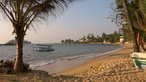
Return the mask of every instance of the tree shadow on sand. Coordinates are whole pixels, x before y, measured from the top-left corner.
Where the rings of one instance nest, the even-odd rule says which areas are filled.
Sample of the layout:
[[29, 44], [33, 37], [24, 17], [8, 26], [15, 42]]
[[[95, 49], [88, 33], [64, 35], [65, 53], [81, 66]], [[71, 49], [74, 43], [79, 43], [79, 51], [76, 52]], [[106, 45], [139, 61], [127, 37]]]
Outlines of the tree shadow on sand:
[[3, 82], [7, 82], [11, 81], [14, 82], [12, 81], [17, 82], [64, 82], [62, 81], [69, 82], [75, 82], [73, 81], [81, 82], [82, 80], [82, 78], [81, 77], [69, 76], [63, 75], [57, 76], [49, 75], [47, 72], [39, 70], [32, 70], [28, 71], [24, 73], [12, 74], [8, 74], [0, 73], [0, 81]]

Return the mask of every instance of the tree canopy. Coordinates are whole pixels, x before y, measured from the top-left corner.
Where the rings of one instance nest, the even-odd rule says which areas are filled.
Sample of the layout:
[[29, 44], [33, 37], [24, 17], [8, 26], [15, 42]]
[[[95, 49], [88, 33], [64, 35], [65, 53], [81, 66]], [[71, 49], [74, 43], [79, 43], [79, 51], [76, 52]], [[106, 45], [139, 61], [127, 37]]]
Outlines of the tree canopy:
[[97, 35], [96, 36], [92, 33], [88, 33], [90, 34], [84, 36], [80, 39], [76, 40], [66, 39], [61, 41], [61, 43], [105, 43], [103, 42], [108, 43], [114, 43], [119, 42], [119, 41], [121, 34], [116, 31], [115, 32], [110, 34], [102, 33], [102, 35], [101, 36]]
[[[113, 7], [112, 8], [114, 12], [114, 16], [115, 15], [112, 19], [112, 21], [113, 21], [118, 25], [122, 27], [123, 32], [128, 32], [126, 33], [122, 33], [124, 34], [128, 34], [129, 36], [129, 32], [131, 37], [132, 35], [132, 38], [130, 39], [132, 39], [134, 44], [140, 46], [140, 39], [139, 35], [142, 35], [138, 33], [142, 33], [146, 32], [146, 11], [145, 13], [146, 9], [145, 4], [146, 4], [146, 0], [115, 0], [115, 6]], [[139, 51], [138, 48], [137, 46], [137, 51]], [[136, 38], [137, 36], [137, 40]]]
[[73, 1], [74, 0], [1, 0], [0, 3], [0, 8], [4, 15], [6, 15], [6, 16], [10, 21], [13, 24], [14, 30], [15, 33], [17, 30], [16, 25], [22, 26], [20, 27], [22, 32], [23, 30], [24, 34], [30, 26], [33, 27], [35, 26], [36, 22], [37, 21], [42, 22], [47, 19], [49, 18], [47, 17], [52, 18], [56, 18], [59, 13], [60, 15], [60, 11], [62, 12], [67, 7], [69, 3]]
[[[146, 0], [127, 0], [127, 4], [130, 14], [130, 15], [132, 19], [133, 24], [135, 28], [145, 31], [146, 27], [146, 6], [145, 7], [146, 3]], [[115, 16], [111, 16], [114, 18], [112, 18], [115, 23], [122, 26], [122, 27], [125, 26], [129, 25], [127, 19], [124, 6], [123, 3], [123, 1], [121, 0], [115, 0], [115, 6], [112, 7]]]

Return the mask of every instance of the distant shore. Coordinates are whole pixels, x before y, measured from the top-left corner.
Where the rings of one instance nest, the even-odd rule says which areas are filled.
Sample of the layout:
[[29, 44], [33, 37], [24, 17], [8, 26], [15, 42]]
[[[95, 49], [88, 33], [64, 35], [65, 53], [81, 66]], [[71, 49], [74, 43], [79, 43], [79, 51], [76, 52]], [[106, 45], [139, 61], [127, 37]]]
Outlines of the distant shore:
[[[44, 71], [36, 71], [38, 70], [31, 71], [27, 73], [19, 74], [0, 74], [0, 81], [4, 82], [9, 81], [22, 81], [22, 82], [26, 81], [31, 82], [31, 81], [38, 82], [49, 82], [47, 81], [54, 82], [102, 82], [100, 81], [105, 82], [142, 82], [146, 81], [146, 72], [142, 72], [137, 70], [134, 66], [133, 62], [132, 62], [130, 54], [133, 52], [132, 47], [131, 45], [127, 44], [126, 43], [126, 47], [123, 49], [110, 53], [107, 54], [99, 57], [93, 58], [95, 59], [90, 60], [87, 62], [74, 68], [69, 69], [62, 72], [50, 75], [46, 74], [48, 73]], [[60, 68], [59, 68], [57, 69], [62, 69]]]

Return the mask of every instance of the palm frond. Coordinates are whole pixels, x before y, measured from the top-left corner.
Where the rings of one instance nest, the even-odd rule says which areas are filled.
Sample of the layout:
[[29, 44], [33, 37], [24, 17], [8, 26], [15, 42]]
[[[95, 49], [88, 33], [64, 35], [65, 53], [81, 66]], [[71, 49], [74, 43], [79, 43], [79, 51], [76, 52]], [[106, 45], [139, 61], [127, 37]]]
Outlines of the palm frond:
[[[59, 15], [63, 13], [64, 11], [68, 6], [71, 2], [76, 1], [74, 0], [1, 0], [0, 3], [0, 10], [4, 11], [3, 12], [3, 14], [5, 14], [9, 19], [12, 23], [15, 28], [16, 23], [17, 24], [20, 24], [22, 28], [20, 29], [24, 30], [24, 28], [27, 28], [28, 29], [32, 23], [37, 23], [35, 22], [37, 21], [39, 22], [43, 21], [56, 19]], [[34, 24], [31, 26], [36, 25]], [[35, 19], [36, 21], [34, 21]]]

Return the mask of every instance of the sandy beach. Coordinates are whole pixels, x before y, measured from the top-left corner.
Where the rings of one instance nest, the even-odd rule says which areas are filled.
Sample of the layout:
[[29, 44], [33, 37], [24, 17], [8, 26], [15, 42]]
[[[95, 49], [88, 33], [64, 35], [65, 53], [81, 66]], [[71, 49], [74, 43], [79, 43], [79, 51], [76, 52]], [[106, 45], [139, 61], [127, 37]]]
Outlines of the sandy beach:
[[[91, 60], [89, 60], [85, 63], [82, 63], [79, 65], [69, 69], [64, 69], [66, 70], [58, 73], [52, 74], [47, 73], [47, 72], [51, 71], [46, 68], [48, 67], [42, 67], [42, 70], [46, 69], [43, 71], [34, 70], [26, 73], [20, 74], [0, 74], [0, 81], [3, 82], [41, 82], [145, 82], [146, 80], [146, 72], [139, 71], [135, 68], [130, 55], [133, 52], [130, 44], [130, 46], [125, 45], [127, 46], [123, 49], [107, 54], [97, 57]], [[72, 66], [71, 64], [69, 67]], [[49, 70], [46, 72], [44, 71]], [[51, 68], [52, 70], [54, 69], [52, 68]]]

